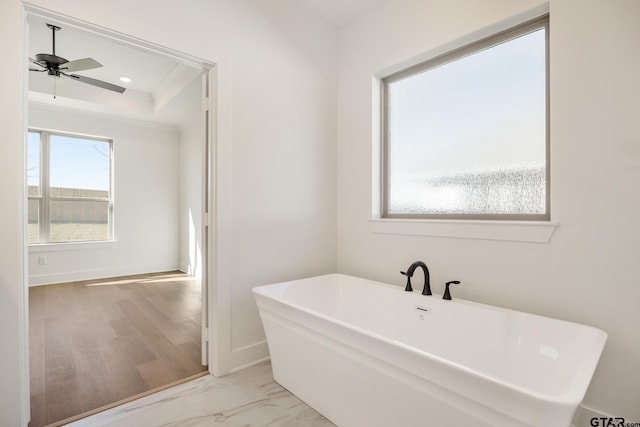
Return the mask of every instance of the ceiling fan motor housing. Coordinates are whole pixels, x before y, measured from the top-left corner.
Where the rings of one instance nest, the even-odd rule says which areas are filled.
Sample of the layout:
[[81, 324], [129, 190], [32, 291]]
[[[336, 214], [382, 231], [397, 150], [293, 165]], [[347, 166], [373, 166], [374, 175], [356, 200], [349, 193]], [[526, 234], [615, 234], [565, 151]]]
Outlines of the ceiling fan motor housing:
[[42, 62], [45, 63], [50, 64], [56, 68], [70, 61], [67, 60], [67, 59], [60, 57], [56, 55], [46, 54], [40, 53], [42, 54], [36, 54], [35, 57], [38, 62]]

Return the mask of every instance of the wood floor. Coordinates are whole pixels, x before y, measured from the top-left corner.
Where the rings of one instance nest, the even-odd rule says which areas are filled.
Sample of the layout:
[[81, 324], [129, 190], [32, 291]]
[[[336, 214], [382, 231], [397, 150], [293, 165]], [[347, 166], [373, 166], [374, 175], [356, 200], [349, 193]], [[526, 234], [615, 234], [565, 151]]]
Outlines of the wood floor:
[[29, 288], [30, 327], [31, 421], [29, 427], [41, 427], [194, 375], [207, 369], [201, 365], [201, 311], [199, 282], [180, 272], [169, 272], [35, 287]]

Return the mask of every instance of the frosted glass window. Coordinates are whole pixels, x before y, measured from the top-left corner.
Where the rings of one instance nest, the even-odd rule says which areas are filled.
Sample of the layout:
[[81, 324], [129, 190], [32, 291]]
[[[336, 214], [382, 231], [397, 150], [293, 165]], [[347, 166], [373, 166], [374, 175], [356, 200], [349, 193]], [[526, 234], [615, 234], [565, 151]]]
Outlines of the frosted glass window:
[[28, 141], [28, 167], [27, 176], [29, 201], [28, 206], [28, 243], [53, 243], [110, 240], [113, 233], [112, 229], [113, 203], [111, 188], [112, 152], [112, 140], [65, 134], [40, 130], [30, 130]]
[[548, 219], [547, 61], [547, 22], [545, 18], [476, 44], [389, 77], [383, 80], [385, 133], [384, 214], [389, 217], [422, 217], [474, 219]]

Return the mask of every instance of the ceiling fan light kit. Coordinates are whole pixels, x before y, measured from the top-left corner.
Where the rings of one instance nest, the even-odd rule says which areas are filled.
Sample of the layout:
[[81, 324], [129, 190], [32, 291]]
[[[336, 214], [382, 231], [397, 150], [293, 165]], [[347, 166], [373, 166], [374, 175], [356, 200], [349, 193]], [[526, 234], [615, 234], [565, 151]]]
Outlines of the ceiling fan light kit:
[[102, 67], [102, 64], [92, 58], [85, 58], [71, 61], [56, 55], [55, 50], [56, 50], [55, 33], [62, 28], [51, 24], [46, 24], [52, 31], [52, 54], [40, 53], [35, 55], [35, 59], [29, 58], [30, 63], [35, 64], [41, 68], [29, 68], [29, 71], [40, 72], [47, 72], [48, 75], [55, 77], [65, 76], [73, 80], [119, 93], [124, 93], [126, 89], [120, 86], [99, 80], [76, 74], [70, 74], [75, 72], [88, 70]]

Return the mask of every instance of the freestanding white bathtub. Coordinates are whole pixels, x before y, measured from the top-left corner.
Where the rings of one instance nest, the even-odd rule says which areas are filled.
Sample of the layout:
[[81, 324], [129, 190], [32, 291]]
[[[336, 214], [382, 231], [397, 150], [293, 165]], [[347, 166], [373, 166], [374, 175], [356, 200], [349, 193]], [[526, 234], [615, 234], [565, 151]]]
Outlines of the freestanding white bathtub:
[[402, 288], [346, 275], [333, 274], [306, 279], [262, 286], [253, 289], [267, 337], [275, 380], [340, 427], [439, 426], [568, 426], [588, 387], [607, 337], [606, 333], [593, 327], [471, 302], [455, 298], [449, 302], [436, 295], [430, 296], [405, 292]]

